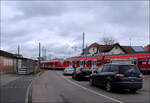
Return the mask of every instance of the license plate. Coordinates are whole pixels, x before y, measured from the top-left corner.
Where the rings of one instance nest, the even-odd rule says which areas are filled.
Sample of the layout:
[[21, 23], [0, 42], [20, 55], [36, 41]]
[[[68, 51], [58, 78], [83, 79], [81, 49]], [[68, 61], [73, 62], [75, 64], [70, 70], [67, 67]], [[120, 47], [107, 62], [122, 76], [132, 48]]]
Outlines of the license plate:
[[87, 76], [84, 77], [91, 77], [87, 75]]
[[130, 81], [134, 82], [136, 80], [133, 79]]

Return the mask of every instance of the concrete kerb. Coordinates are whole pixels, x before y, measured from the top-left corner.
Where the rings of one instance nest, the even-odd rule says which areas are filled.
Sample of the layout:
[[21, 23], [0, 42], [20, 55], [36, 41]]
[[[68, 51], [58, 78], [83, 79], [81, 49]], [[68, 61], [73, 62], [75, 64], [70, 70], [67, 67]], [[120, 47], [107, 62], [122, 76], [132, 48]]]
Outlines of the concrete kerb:
[[33, 79], [27, 89], [26, 95], [25, 98], [25, 103], [32, 103], [32, 85], [34, 80], [35, 82], [35, 79], [38, 79], [44, 71], [41, 72], [37, 74], [38, 76]]

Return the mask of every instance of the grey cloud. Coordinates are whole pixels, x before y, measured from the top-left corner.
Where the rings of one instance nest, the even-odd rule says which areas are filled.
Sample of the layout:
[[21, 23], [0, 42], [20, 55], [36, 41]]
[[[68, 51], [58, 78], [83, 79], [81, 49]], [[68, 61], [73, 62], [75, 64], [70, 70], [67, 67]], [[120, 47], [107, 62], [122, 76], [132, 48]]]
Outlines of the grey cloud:
[[[133, 40], [143, 40], [147, 39], [148, 29], [149, 31], [148, 24], [149, 18], [148, 14], [149, 8], [148, 10], [148, 5], [138, 3], [134, 4], [134, 2], [130, 4], [130, 2], [125, 4], [126, 5], [119, 3], [115, 4], [111, 4], [112, 2], [71, 2], [41, 2], [43, 1], [37, 2], [29, 2], [26, 1], [22, 2], [18, 2], [14, 5], [9, 4], [8, 7], [14, 7], [13, 11], [17, 12], [21, 12], [21, 15], [18, 15], [13, 18], [7, 18], [9, 19], [2, 22], [2, 27], [3, 31], [2, 34], [3, 36], [2, 41], [3, 46], [6, 46], [8, 50], [15, 52], [18, 44], [22, 45], [22, 53], [28, 56], [34, 55], [34, 56], [38, 55], [37, 50], [38, 52], [38, 42], [41, 42], [42, 46], [45, 46], [49, 51], [47, 52], [57, 56], [62, 55], [72, 55], [78, 52], [79, 54], [80, 50], [79, 48], [76, 52], [72, 47], [81, 47], [82, 43], [82, 34], [84, 31], [86, 36], [85, 38], [88, 45], [91, 43], [99, 40], [99, 38], [106, 34], [106, 35], [115, 36], [121, 44], [128, 44], [128, 37], [132, 37], [136, 39]], [[135, 41], [137, 45], [141, 44], [137, 42], [139, 41]], [[11, 15], [6, 13], [7, 15]]]
[[64, 3], [62, 2], [57, 2], [49, 1], [51, 2], [43, 1], [45, 2], [39, 1], [36, 2], [32, 1], [28, 2], [24, 1], [22, 3], [21, 1], [18, 5], [18, 9], [22, 11], [24, 14], [24, 16], [28, 17], [37, 16], [46, 16], [51, 15], [58, 16], [62, 13], [63, 13], [64, 10], [67, 10]]

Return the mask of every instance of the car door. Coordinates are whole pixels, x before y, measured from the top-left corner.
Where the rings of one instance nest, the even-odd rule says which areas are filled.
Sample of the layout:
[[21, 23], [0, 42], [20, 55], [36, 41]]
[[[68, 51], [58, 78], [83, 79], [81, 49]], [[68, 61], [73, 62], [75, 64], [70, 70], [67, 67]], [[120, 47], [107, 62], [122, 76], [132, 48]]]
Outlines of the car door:
[[101, 74], [100, 73], [102, 72], [103, 66], [99, 67], [100, 68], [96, 71], [98, 72], [93, 74], [94, 79], [94, 83], [98, 85], [102, 83], [99, 83], [98, 79]]
[[109, 75], [110, 65], [105, 65], [102, 70], [99, 74], [98, 79], [98, 83], [101, 83], [98, 85], [100, 85], [104, 86], [108, 75]]

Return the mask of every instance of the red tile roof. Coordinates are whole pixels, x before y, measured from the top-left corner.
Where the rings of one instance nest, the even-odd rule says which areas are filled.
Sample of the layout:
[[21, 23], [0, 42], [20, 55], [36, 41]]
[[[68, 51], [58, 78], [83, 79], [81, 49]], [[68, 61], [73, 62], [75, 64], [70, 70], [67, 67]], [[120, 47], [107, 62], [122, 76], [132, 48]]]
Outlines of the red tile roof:
[[145, 50], [150, 52], [150, 44], [144, 47]]
[[89, 49], [92, 47], [99, 47], [100, 45], [96, 42], [92, 43], [88, 48]]
[[131, 46], [120, 46], [119, 43], [117, 43], [113, 45], [99, 45], [99, 44], [95, 42], [96, 43], [91, 44], [88, 48], [89, 49], [92, 47], [97, 47], [99, 50], [99, 52], [110, 52], [108, 51], [112, 50], [113, 47], [117, 45], [118, 46], [126, 53], [134, 53], [135, 52]]

